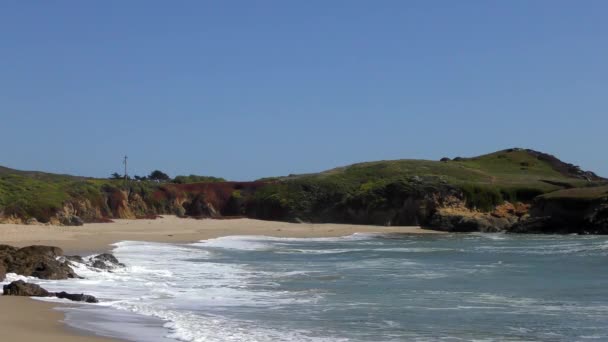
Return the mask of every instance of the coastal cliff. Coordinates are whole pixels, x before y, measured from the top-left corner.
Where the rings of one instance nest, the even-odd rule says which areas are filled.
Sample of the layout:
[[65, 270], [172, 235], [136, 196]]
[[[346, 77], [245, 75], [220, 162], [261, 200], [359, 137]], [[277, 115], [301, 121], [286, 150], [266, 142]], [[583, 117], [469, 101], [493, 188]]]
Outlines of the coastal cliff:
[[102, 222], [117, 218], [149, 218], [165, 214], [174, 214], [180, 216], [216, 218], [242, 216], [267, 220], [385, 225], [419, 225], [438, 230], [465, 232], [473, 231], [492, 232], [496, 231], [558, 233], [606, 233], [608, 184], [606, 180], [593, 173], [562, 161], [551, 155], [526, 149], [510, 149], [472, 158], [444, 158], [440, 161], [414, 160], [382, 161], [356, 164], [319, 173], [262, 179], [254, 182], [208, 182], [179, 184], [167, 182], [109, 180], [0, 169], [0, 221], [29, 224], [79, 225], [85, 222]]
[[608, 186], [561, 190], [535, 198], [528, 217], [512, 227], [509, 231], [517, 233], [565, 233], [608, 234]]

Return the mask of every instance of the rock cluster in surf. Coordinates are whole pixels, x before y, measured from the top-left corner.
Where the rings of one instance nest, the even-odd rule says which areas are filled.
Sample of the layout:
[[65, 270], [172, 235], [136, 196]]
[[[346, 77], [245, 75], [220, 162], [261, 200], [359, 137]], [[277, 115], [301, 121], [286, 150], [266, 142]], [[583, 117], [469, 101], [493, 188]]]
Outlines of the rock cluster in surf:
[[[85, 259], [79, 256], [64, 256], [61, 248], [50, 246], [31, 246], [20, 248], [7, 245], [0, 245], [0, 281], [4, 280], [7, 273], [13, 273], [24, 276], [44, 279], [59, 280], [79, 277], [71, 267], [76, 263], [83, 264], [92, 269], [100, 271], [109, 271], [126, 266], [121, 263], [111, 254], [105, 253]], [[4, 295], [36, 297], [55, 297], [75, 301], [91, 303], [99, 302], [94, 296], [83, 294], [72, 294], [64, 292], [50, 292], [35, 284], [27, 283], [21, 279], [3, 286]]]

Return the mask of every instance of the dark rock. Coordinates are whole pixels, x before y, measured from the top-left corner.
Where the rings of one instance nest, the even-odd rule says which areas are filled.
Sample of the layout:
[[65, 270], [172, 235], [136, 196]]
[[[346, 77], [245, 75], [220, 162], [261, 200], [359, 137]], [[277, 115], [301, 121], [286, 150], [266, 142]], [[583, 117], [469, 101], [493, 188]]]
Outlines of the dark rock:
[[18, 250], [18, 248], [8, 245], [0, 245], [0, 255], [4, 253], [12, 253]]
[[451, 161], [451, 159], [447, 157], [444, 157], [439, 160], [442, 162], [447, 162]]
[[76, 275], [66, 262], [57, 259], [63, 255], [63, 251], [58, 247], [44, 246], [30, 246], [22, 248], [10, 253], [10, 249], [6, 249], [3, 255], [4, 263], [6, 266], [7, 271], [26, 276], [31, 276], [43, 279], [60, 279], [75, 278]]
[[104, 269], [105, 270], [110, 268], [106, 263], [100, 260], [96, 260], [92, 262], [90, 266], [94, 268], [100, 269]]
[[437, 213], [431, 219], [429, 224], [432, 228], [445, 231], [456, 232], [476, 232], [489, 230], [490, 227], [489, 222], [481, 218], [476, 218], [463, 215], [451, 214], [449, 215]]
[[59, 279], [76, 278], [77, 276], [70, 267], [66, 264], [53, 259], [45, 259], [33, 258], [22, 263], [20, 268], [12, 269], [11, 272], [27, 276], [36, 277], [42, 279]]
[[96, 297], [95, 297], [91, 295], [79, 294], [71, 294], [64, 292], [55, 293], [55, 297], [62, 299], [68, 299], [72, 301], [84, 302], [89, 303], [97, 303], [99, 302]]
[[108, 253], [104, 253], [93, 257], [89, 259], [89, 265], [94, 268], [106, 270], [111, 270], [120, 267], [125, 267], [125, 265], [119, 262], [114, 255]]
[[70, 294], [65, 292], [51, 293], [36, 284], [27, 283], [21, 280], [17, 280], [3, 287], [4, 295], [13, 296], [42, 297], [46, 297], [55, 296], [61, 299], [68, 299], [74, 301], [92, 303], [98, 303], [98, 300], [94, 296], [82, 294]]
[[84, 225], [84, 221], [78, 216], [72, 215], [74, 216], [70, 216], [62, 218], [61, 223], [66, 226], [80, 226]]
[[17, 248], [7, 245], [0, 245], [0, 281], [4, 280], [5, 276], [5, 274], [9, 271], [6, 269], [8, 269], [7, 265], [12, 262], [13, 258], [13, 253], [18, 250], [17, 249]]
[[538, 233], [545, 234], [549, 233], [570, 234], [574, 233], [579, 234], [608, 234], [608, 198], [601, 197], [593, 200], [588, 200], [584, 198], [553, 198], [537, 197], [530, 210], [530, 215], [513, 226], [509, 231], [513, 233]]
[[215, 217], [219, 216], [219, 214], [212, 204], [205, 200], [205, 196], [201, 195], [197, 195], [189, 202], [182, 203], [185, 210], [185, 214], [186, 216], [206, 218], [209, 217]]
[[32, 256], [32, 255], [41, 256], [57, 257], [63, 255], [63, 250], [58, 247], [51, 246], [31, 245], [33, 246], [24, 247], [17, 250], [17, 254], [21, 257]]
[[446, 231], [455, 232], [500, 232], [508, 230], [517, 220], [515, 217], [495, 217], [488, 214], [482, 214], [472, 215], [464, 213], [461, 214], [455, 213], [444, 214], [446, 213], [437, 212], [432, 217], [429, 223], [430, 228]]
[[94, 260], [98, 260], [111, 263], [114, 264], [119, 264], [119, 262], [115, 256], [111, 254], [107, 253], [104, 253], [93, 257]]
[[48, 291], [35, 284], [27, 283], [21, 280], [19, 280], [3, 286], [4, 295], [15, 296], [41, 297], [47, 297], [51, 295]]
[[534, 233], [538, 234], [547, 233], [552, 233], [556, 232], [556, 227], [552, 223], [552, 218], [547, 216], [545, 217], [529, 217], [520, 221], [514, 225], [509, 230], [510, 233]]
[[85, 263], [85, 260], [80, 256], [65, 256], [66, 260], [71, 262], [80, 263]]

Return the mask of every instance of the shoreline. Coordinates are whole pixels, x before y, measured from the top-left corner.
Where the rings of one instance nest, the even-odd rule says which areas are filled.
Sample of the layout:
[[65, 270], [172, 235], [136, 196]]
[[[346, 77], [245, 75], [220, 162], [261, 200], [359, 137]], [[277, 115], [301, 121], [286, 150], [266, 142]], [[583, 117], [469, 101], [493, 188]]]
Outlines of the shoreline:
[[[305, 238], [346, 236], [358, 233], [446, 234], [443, 232], [423, 229], [419, 227], [390, 227], [343, 224], [323, 224], [293, 223], [244, 219], [223, 220], [179, 218], [167, 215], [157, 219], [116, 220], [112, 223], [97, 223], [74, 227], [34, 225], [0, 224], [0, 244], [7, 244], [17, 247], [33, 245], [47, 245], [61, 247], [66, 255], [89, 255], [98, 253], [109, 252], [113, 249], [112, 244], [122, 241], [140, 241], [166, 243], [193, 243], [202, 240], [234, 235], [249, 235]], [[100, 337], [69, 327], [63, 322], [64, 314], [54, 308], [66, 306], [61, 304], [40, 301], [29, 298], [0, 296], [0, 327], [7, 338], [19, 341], [32, 341], [45, 340], [51, 342], [68, 341], [99, 342], [120, 341], [116, 339]]]
[[139, 241], [169, 243], [192, 243], [208, 239], [234, 235], [263, 235], [277, 237], [311, 238], [320, 237], [336, 237], [361, 233], [396, 233], [419, 234], [443, 234], [447, 232], [429, 230], [414, 226], [379, 226], [325, 223], [321, 224], [266, 221], [242, 218], [225, 220], [180, 218], [169, 214], [157, 219], [138, 219], [134, 220], [118, 219], [111, 223], [93, 223], [80, 226], [57, 226], [35, 225], [0, 224], [0, 244], [7, 244], [17, 247], [33, 245], [46, 245], [61, 247], [66, 255], [77, 254], [91, 254], [108, 252], [113, 249], [112, 244], [122, 241]]
[[45, 302], [25, 297], [0, 296], [0, 326], [2, 330], [2, 337], [10, 341], [17, 341], [32, 342], [37, 341], [60, 342], [116, 342], [121, 340], [107, 338], [94, 335], [86, 332], [71, 328], [63, 322], [64, 314], [54, 308], [61, 307], [57, 303]]

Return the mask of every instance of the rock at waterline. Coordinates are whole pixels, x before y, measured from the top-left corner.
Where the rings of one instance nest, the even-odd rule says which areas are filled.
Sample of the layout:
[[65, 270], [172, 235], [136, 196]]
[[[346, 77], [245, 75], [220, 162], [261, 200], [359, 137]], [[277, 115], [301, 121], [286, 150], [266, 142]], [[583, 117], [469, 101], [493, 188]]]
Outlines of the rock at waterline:
[[125, 265], [119, 262], [114, 255], [108, 253], [104, 253], [90, 258], [89, 261], [91, 267], [104, 270], [111, 270], [120, 267], [125, 267]]
[[65, 256], [65, 259], [70, 262], [81, 263], [81, 264], [85, 263], [83, 257], [77, 255], [75, 256]]
[[55, 293], [55, 297], [62, 299], [68, 299], [74, 301], [90, 303], [97, 303], [99, 302], [96, 297], [92, 296], [93, 295], [77, 294], [71, 294], [64, 292]]
[[51, 293], [39, 286], [35, 284], [27, 283], [21, 280], [19, 280], [3, 286], [4, 295], [13, 296], [41, 297], [47, 297], [51, 296]]
[[[67, 263], [57, 258], [63, 255], [63, 251], [59, 247], [45, 246], [31, 246], [18, 249], [14, 247], [6, 245], [0, 245], [0, 264], [4, 266], [5, 273], [15, 273], [20, 275], [36, 277], [42, 279], [51, 279], [55, 280], [72, 278], [76, 278], [77, 276]], [[1, 280], [3, 279], [2, 272], [0, 271]]]
[[97, 271], [102, 270], [108, 271], [110, 272], [115, 269], [119, 268], [123, 268], [126, 266], [124, 264], [119, 262], [117, 258], [113, 255], [109, 253], [104, 253], [98, 255], [86, 258], [79, 256], [65, 256], [61, 259], [69, 265], [76, 266], [75, 264], [82, 264], [88, 267]]
[[91, 303], [98, 303], [97, 298], [91, 295], [81, 294], [72, 294], [64, 292], [54, 293], [49, 292], [38, 285], [18, 280], [19, 281], [14, 281], [7, 285], [3, 286], [4, 295], [9, 296], [41, 297], [56, 297], [62, 299], [67, 299], [73, 301]]

